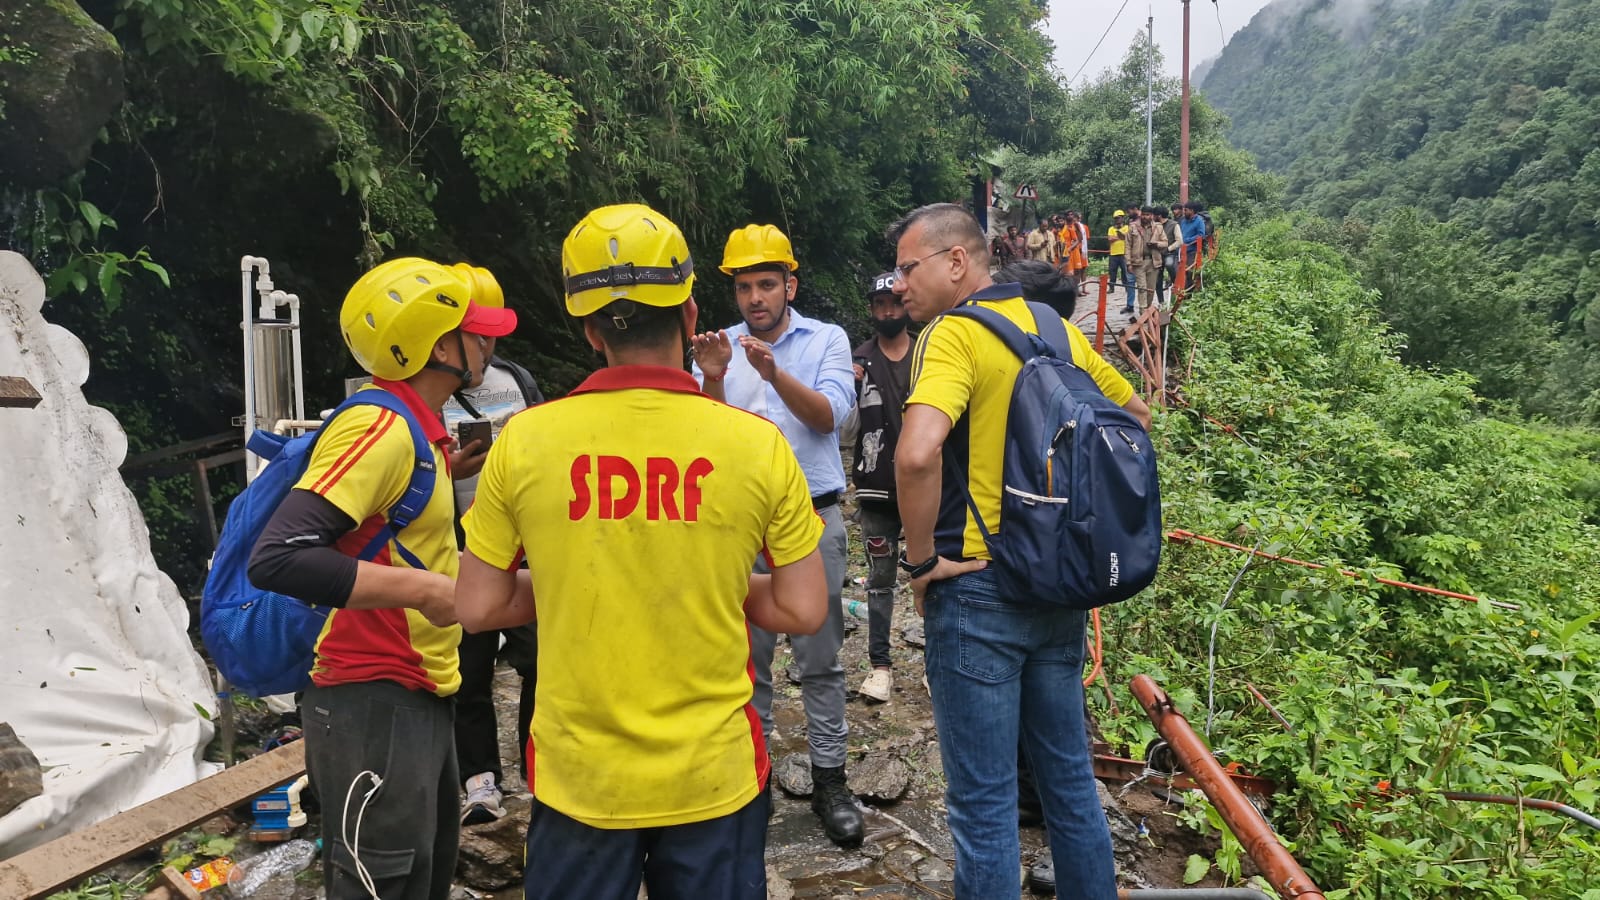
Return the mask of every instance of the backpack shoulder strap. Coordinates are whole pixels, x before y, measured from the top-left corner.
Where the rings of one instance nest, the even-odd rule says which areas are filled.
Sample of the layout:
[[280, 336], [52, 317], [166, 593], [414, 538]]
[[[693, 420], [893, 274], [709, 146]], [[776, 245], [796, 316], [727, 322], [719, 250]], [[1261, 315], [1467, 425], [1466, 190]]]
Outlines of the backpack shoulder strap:
[[414, 466], [410, 481], [400, 500], [389, 509], [385, 526], [364, 547], [358, 558], [368, 560], [374, 559], [386, 544], [393, 538], [402, 558], [413, 568], [427, 568], [420, 560], [399, 542], [397, 535], [419, 517], [432, 496], [437, 476], [432, 447], [421, 427], [402, 399], [386, 390], [370, 389], [355, 392], [335, 409], [329, 420], [348, 407], [356, 405], [375, 405], [396, 413], [407, 425], [413, 442]]
[[976, 321], [993, 333], [1020, 359], [1025, 362], [1040, 354], [1038, 350], [1027, 334], [999, 312], [975, 303], [967, 303], [947, 311], [943, 315], [969, 319]]
[[1049, 346], [1054, 357], [1073, 365], [1070, 338], [1061, 316], [1056, 310], [1045, 304], [1031, 301], [1027, 304], [1034, 317], [1038, 336]]

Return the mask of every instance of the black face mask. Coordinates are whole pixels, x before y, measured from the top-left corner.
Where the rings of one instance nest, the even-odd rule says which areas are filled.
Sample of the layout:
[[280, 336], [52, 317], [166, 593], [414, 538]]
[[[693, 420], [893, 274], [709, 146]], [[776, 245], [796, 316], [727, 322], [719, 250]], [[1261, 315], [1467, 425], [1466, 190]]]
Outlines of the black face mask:
[[911, 320], [909, 315], [905, 315], [892, 319], [873, 319], [873, 325], [878, 334], [887, 338], [892, 338], [901, 334], [909, 325]]

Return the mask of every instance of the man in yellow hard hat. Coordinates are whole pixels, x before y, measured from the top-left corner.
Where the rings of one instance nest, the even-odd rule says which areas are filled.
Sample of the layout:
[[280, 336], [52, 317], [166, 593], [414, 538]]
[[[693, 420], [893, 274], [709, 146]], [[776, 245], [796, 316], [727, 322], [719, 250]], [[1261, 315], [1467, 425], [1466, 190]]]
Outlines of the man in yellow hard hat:
[[[513, 627], [538, 617], [539, 675], [527, 754], [532, 801], [524, 892], [528, 900], [635, 900], [642, 881], [651, 896], [764, 900], [769, 758], [753, 701], [750, 625], [807, 635], [826, 619], [825, 570], [816, 547], [822, 532], [794, 454], [775, 425], [707, 398], [682, 366], [684, 350], [696, 324], [693, 265], [683, 234], [666, 216], [640, 204], [596, 208], [571, 230], [561, 250], [567, 311], [582, 320], [584, 336], [608, 362], [567, 397], [529, 409], [510, 420], [492, 446], [464, 525], [468, 539], [457, 589], [458, 613], [468, 631]], [[761, 552], [770, 560], [771, 575], [751, 575], [749, 561]]]
[[[829, 585], [828, 621], [814, 636], [793, 636], [791, 643], [801, 680], [813, 784], [812, 806], [830, 839], [843, 846], [859, 845], [863, 835], [863, 814], [847, 786], [845, 768], [848, 732], [845, 714], [848, 686], [838, 657], [844, 636], [842, 593], [848, 550], [845, 526], [839, 504], [846, 486], [837, 432], [854, 405], [855, 387], [849, 341], [841, 327], [802, 316], [792, 305], [798, 287], [797, 264], [789, 237], [774, 225], [753, 224], [730, 233], [720, 269], [734, 279], [735, 299], [744, 322], [727, 329], [696, 336], [693, 344], [695, 368], [708, 395], [772, 420], [783, 431], [804, 471], [813, 506], [826, 525], [821, 544]], [[766, 733], [771, 736], [772, 663], [777, 635], [758, 627], [751, 636], [757, 679], [756, 699]]]
[[[473, 304], [470, 289], [452, 269], [426, 259], [404, 258], [383, 263], [364, 275], [348, 292], [340, 312], [341, 334], [357, 362], [375, 377], [365, 391], [385, 391], [400, 399], [405, 413], [371, 404], [348, 407], [323, 425], [304, 475], [274, 512], [253, 550], [248, 575], [257, 587], [332, 608], [316, 644], [312, 681], [301, 702], [308, 773], [323, 811], [324, 883], [329, 900], [356, 900], [377, 894], [387, 900], [444, 900], [449, 896], [459, 839], [458, 771], [453, 736], [453, 696], [460, 686], [454, 594], [458, 562], [451, 483], [440, 476], [416, 518], [395, 531], [390, 520], [430, 450], [433, 471], [448, 476], [451, 439], [442, 422], [441, 408], [454, 391], [480, 385], [494, 340], [516, 327], [513, 311]], [[411, 428], [417, 426], [429, 447], [416, 447]]]

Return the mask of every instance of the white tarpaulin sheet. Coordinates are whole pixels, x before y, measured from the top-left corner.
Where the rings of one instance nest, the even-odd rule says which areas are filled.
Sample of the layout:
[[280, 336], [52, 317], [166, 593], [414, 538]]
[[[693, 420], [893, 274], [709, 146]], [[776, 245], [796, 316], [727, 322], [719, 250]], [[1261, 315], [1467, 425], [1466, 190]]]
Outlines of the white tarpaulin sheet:
[[0, 607], [0, 717], [37, 756], [43, 770], [44, 792], [0, 818], [0, 859], [80, 828], [191, 783], [211, 771], [200, 759], [213, 727], [198, 708], [211, 712], [216, 705], [205, 667], [187, 638], [188, 612], [174, 584], [155, 567], [145, 522], [118, 471], [127, 449], [126, 435], [109, 411], [88, 405], [81, 391], [91, 365], [80, 340], [41, 317], [45, 286], [23, 256], [0, 251], [0, 375], [26, 377], [44, 399], [35, 409], [0, 409]]

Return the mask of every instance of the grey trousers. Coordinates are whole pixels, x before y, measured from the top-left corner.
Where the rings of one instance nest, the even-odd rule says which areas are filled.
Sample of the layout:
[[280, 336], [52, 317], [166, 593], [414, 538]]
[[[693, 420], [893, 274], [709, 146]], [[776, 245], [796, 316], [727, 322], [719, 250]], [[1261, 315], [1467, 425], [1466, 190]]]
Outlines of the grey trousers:
[[[845, 526], [840, 507], [836, 504], [818, 512], [826, 525], [819, 548], [824, 562], [829, 592], [829, 607], [826, 621], [815, 635], [791, 635], [791, 646], [800, 673], [811, 763], [828, 769], [845, 765], [848, 732], [845, 715], [847, 697], [845, 675], [838, 656], [845, 636], [841, 597], [848, 550]], [[750, 624], [751, 653], [756, 675], [753, 698], [769, 746], [772, 731], [773, 661], [777, 635]], [[766, 571], [764, 561], [757, 560], [757, 571]]]
[[[323, 875], [328, 900], [366, 900], [370, 895], [361, 885], [345, 835], [349, 835], [382, 900], [448, 900], [455, 868], [459, 837], [459, 782], [454, 742], [452, 701], [385, 681], [308, 688], [301, 701], [308, 776], [322, 809]], [[368, 773], [376, 773], [382, 780], [376, 791]]]

